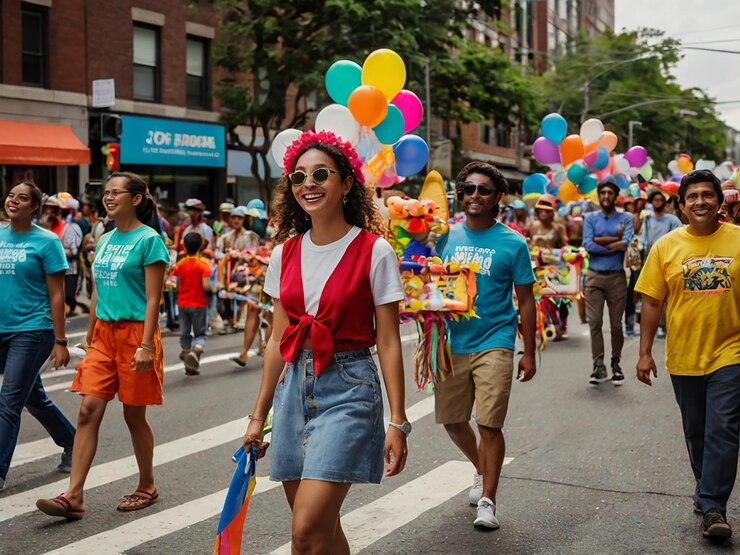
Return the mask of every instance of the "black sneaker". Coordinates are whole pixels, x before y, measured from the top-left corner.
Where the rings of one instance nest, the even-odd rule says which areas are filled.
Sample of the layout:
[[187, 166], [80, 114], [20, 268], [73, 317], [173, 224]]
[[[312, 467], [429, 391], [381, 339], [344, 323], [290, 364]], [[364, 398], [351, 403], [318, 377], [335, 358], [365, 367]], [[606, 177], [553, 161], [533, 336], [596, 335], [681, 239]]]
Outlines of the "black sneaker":
[[703, 520], [701, 526], [703, 536], [709, 538], [728, 538], [732, 536], [732, 530], [724, 515], [717, 510], [710, 510], [704, 514]]
[[72, 448], [65, 448], [61, 456], [61, 461], [56, 470], [61, 473], [71, 473], [72, 453]]
[[607, 381], [608, 379], [606, 368], [604, 365], [599, 365], [594, 368], [589, 380], [589, 385], [593, 387], [597, 386], [601, 383]]
[[612, 374], [612, 382], [614, 386], [619, 386], [623, 385], [624, 381], [624, 375], [619, 364], [619, 360], [612, 360], [611, 366]]

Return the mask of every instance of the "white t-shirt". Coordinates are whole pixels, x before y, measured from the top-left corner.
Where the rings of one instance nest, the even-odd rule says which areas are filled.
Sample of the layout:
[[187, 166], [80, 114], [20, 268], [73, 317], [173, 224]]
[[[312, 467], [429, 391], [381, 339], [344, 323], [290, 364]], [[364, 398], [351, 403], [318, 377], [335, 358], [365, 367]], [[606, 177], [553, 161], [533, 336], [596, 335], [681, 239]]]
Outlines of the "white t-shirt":
[[[301, 253], [302, 278], [304, 293], [304, 301], [307, 313], [313, 315], [317, 313], [320, 298], [327, 281], [339, 263], [351, 242], [357, 237], [361, 230], [355, 226], [342, 239], [326, 245], [315, 245], [310, 239], [310, 230], [302, 236]], [[370, 276], [373, 299], [376, 306], [401, 301], [404, 296], [398, 265], [398, 260], [392, 246], [385, 240], [379, 237], [373, 245]], [[274, 247], [265, 278], [263, 291], [275, 299], [280, 298], [280, 281], [283, 244]]]

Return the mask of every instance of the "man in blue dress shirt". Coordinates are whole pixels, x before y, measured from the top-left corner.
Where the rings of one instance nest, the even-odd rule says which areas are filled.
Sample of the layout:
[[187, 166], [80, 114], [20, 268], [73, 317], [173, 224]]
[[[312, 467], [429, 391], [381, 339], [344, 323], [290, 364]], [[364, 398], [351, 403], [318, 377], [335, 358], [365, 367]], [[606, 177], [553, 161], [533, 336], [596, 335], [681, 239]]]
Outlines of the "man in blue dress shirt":
[[601, 182], [597, 188], [600, 211], [587, 213], [584, 218], [583, 245], [590, 255], [589, 270], [585, 282], [585, 291], [586, 313], [590, 330], [592, 348], [593, 370], [588, 383], [594, 387], [608, 380], [608, 376], [604, 361], [605, 350], [602, 329], [604, 306], [604, 300], [608, 308], [611, 331], [611, 365], [613, 386], [623, 385], [624, 377], [619, 363], [624, 340], [621, 324], [626, 302], [627, 284], [624, 268], [624, 255], [633, 237], [633, 214], [616, 212], [615, 202], [620, 190], [615, 182], [608, 179]]

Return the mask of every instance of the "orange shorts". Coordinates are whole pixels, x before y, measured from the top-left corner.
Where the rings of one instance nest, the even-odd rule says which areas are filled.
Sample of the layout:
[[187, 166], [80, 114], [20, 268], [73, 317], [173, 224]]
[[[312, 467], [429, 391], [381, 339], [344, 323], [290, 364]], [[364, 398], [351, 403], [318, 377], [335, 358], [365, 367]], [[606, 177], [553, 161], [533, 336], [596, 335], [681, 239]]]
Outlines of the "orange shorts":
[[163, 401], [163, 350], [161, 337], [158, 327], [155, 332], [153, 342], [153, 363], [149, 370], [139, 373], [131, 366], [135, 355], [142, 342], [144, 323], [135, 321], [111, 322], [97, 320], [86, 358], [77, 365], [76, 373], [71, 390], [82, 395], [90, 395], [109, 401], [113, 399], [117, 392], [120, 403], [134, 406], [161, 405]]

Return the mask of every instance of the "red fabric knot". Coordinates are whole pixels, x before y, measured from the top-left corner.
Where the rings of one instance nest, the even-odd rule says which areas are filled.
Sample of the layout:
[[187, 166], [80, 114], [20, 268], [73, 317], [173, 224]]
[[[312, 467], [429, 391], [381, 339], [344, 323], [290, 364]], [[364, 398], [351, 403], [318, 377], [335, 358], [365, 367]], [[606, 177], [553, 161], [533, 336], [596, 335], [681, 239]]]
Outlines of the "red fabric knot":
[[310, 339], [313, 351], [314, 367], [315, 376], [318, 378], [323, 371], [330, 365], [334, 352], [334, 344], [330, 329], [311, 314], [303, 314], [297, 323], [286, 328], [280, 346], [281, 353], [285, 360], [294, 360], [302, 349], [306, 339]]

